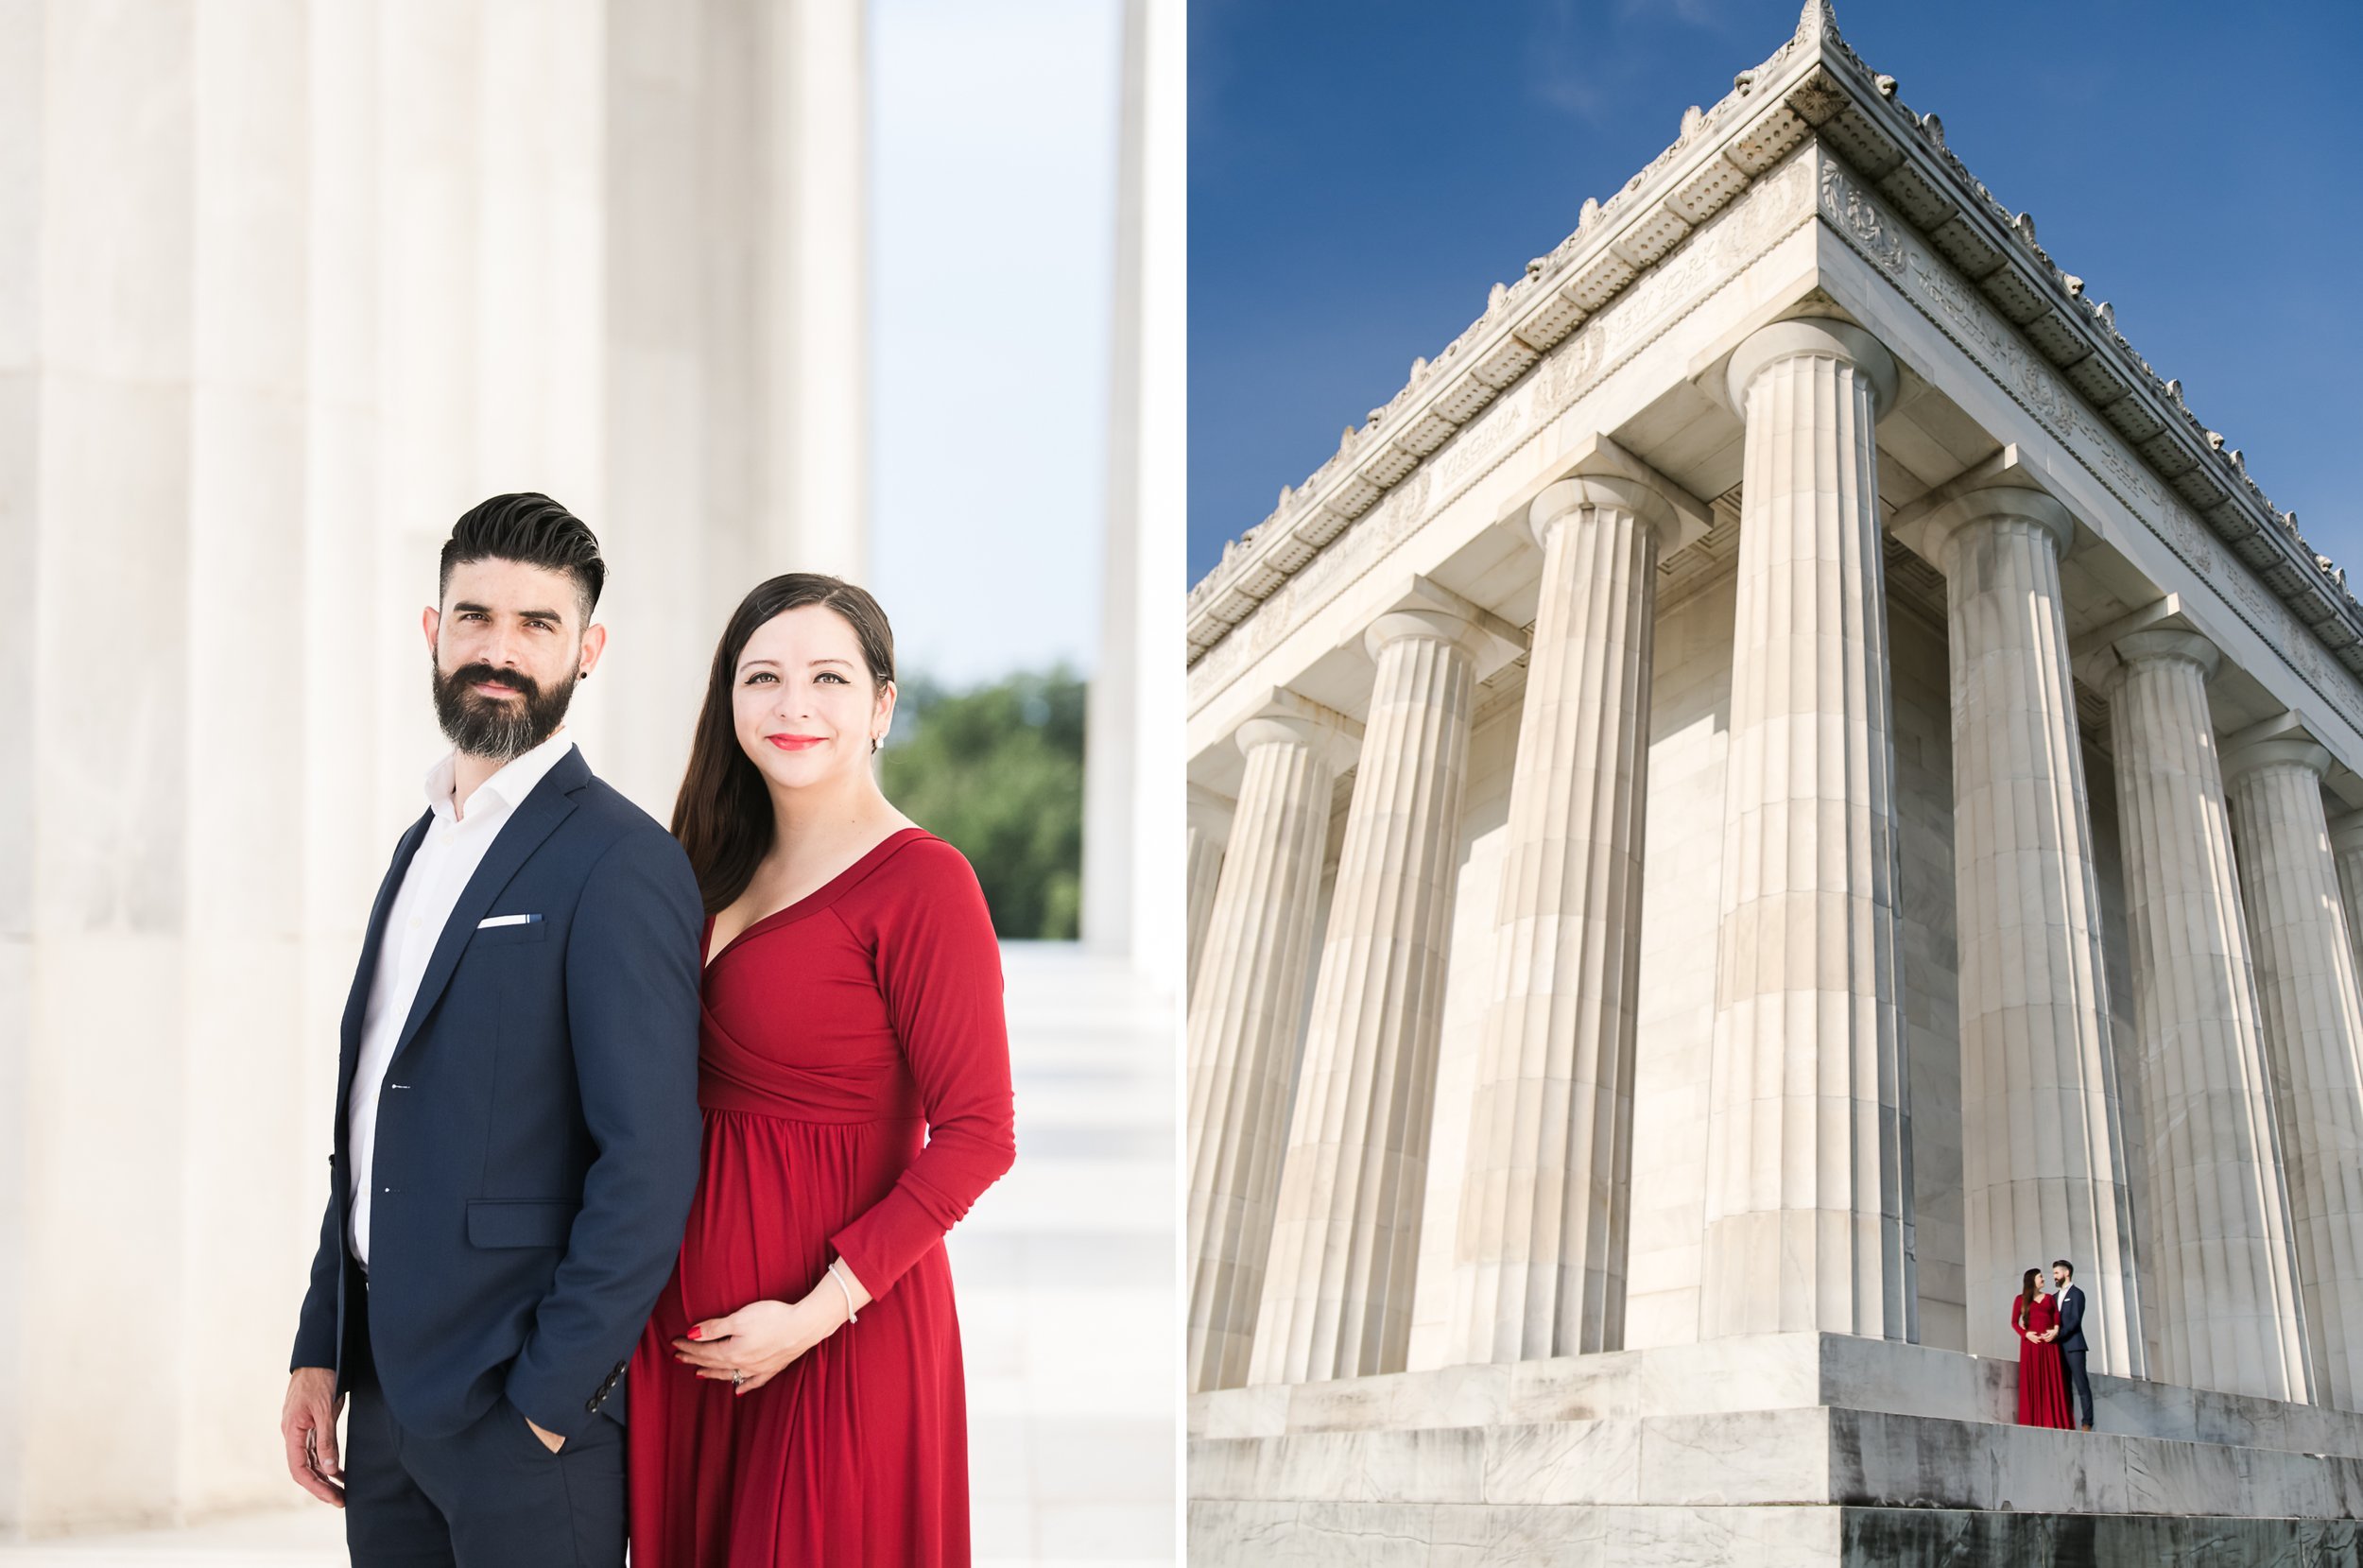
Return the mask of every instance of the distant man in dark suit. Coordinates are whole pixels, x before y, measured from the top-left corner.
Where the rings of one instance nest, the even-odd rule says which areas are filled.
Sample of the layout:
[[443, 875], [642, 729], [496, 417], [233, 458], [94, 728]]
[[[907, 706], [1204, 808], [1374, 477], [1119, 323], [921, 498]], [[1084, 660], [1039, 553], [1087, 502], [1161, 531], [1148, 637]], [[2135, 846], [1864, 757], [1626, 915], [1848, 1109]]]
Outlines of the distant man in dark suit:
[[2094, 1423], [2094, 1398], [2087, 1371], [2087, 1344], [2080, 1328], [2084, 1306], [2084, 1295], [2073, 1282], [2073, 1265], [2065, 1260], [2056, 1260], [2051, 1269], [2059, 1296], [2059, 1322], [2055, 1338], [2061, 1356], [2066, 1379], [2081, 1430], [2091, 1431]]
[[[684, 854], [664, 830], [595, 776], [561, 727], [573, 690], [598, 663], [606, 632], [589, 622], [605, 573], [591, 531], [545, 495], [496, 495], [460, 518], [442, 552], [438, 606], [423, 614], [438, 719], [455, 749], [426, 775], [427, 809], [402, 837], [376, 898], [343, 1021], [330, 1193], [295, 1343], [282, 1429], [291, 1475], [312, 1494], [344, 1508], [353, 1562], [475, 1568], [622, 1564], [625, 1550], [624, 1370], [676, 1255], [698, 1173], [700, 1121], [696, 1096], [700, 896]], [[340, 1467], [335, 1421], [346, 1393], [353, 1404]]]

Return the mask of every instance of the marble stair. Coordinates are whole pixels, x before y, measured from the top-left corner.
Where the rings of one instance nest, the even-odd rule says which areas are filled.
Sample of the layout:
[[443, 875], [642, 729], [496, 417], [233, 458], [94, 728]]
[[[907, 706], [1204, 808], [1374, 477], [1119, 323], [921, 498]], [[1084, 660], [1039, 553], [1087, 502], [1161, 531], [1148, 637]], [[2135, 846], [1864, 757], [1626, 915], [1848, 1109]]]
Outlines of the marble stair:
[[2358, 1562], [2355, 1516], [2363, 1511], [2363, 1417], [2304, 1405], [2096, 1377], [2097, 1430], [2090, 1434], [2017, 1427], [2014, 1364], [1892, 1342], [1808, 1334], [1731, 1338], [1697, 1345], [1212, 1393], [1193, 1398], [1188, 1417], [1193, 1563], [1565, 1564], [1898, 1565], [1978, 1563], [2030, 1551], [2041, 1560], [2136, 1564], [2347, 1564]]

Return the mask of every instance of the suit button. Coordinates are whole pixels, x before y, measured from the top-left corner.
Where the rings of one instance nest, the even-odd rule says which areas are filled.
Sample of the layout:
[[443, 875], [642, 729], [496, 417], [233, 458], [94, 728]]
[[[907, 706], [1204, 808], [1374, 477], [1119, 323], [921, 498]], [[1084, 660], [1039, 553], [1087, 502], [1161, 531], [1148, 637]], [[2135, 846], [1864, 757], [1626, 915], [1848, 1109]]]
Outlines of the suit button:
[[599, 1402], [595, 1398], [586, 1402], [586, 1412], [594, 1415], [597, 1413]]

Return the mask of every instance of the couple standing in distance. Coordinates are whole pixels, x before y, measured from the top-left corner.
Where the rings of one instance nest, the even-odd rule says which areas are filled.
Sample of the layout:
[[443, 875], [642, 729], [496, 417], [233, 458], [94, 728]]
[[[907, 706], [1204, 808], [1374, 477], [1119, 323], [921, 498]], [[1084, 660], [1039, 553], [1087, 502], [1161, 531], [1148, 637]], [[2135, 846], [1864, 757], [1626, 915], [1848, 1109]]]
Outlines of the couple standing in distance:
[[[2053, 1263], [2048, 1283], [2039, 1268], [2029, 1268], [2024, 1273], [2021, 1293], [2012, 1300], [2011, 1326], [2020, 1342], [2019, 1424], [2064, 1428], [2078, 1425], [2078, 1409], [2071, 1406], [2071, 1391], [2080, 1411], [2080, 1430], [2093, 1429], [2094, 1397], [2087, 1370], [2088, 1347], [2081, 1328], [2084, 1307], [2083, 1292], [2073, 1283], [2073, 1264], [2063, 1259]], [[2043, 1287], [2047, 1283], [2057, 1285], [2057, 1297]]]
[[[438, 719], [455, 750], [426, 775], [427, 809], [402, 837], [376, 898], [344, 1017], [328, 1202], [293, 1352], [282, 1432], [295, 1481], [344, 1510], [355, 1565], [620, 1565], [628, 1538], [638, 1568], [802, 1563], [956, 1564], [969, 1560], [964, 1383], [943, 1234], [1014, 1158], [998, 948], [976, 878], [957, 852], [905, 819], [880, 794], [870, 766], [894, 709], [891, 631], [871, 595], [837, 579], [798, 573], [763, 582], [737, 607], [717, 647], [670, 835], [595, 776], [562, 728], [572, 692], [599, 664], [607, 636], [591, 619], [605, 576], [591, 530], [545, 495], [496, 495], [462, 516], [442, 550], [438, 607], [423, 614]], [[335, 1421], [352, 1400], [341, 1456]]]

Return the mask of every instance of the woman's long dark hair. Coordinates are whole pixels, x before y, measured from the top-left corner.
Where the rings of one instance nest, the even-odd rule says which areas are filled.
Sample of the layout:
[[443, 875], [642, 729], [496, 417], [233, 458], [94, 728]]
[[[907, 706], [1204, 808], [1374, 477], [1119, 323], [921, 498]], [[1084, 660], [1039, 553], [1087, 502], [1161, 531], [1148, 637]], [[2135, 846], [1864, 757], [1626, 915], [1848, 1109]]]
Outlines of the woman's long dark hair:
[[2031, 1312], [2033, 1303], [2039, 1294], [2039, 1269], [2029, 1268], [2025, 1273], [2022, 1284], [2022, 1296], [2018, 1304], [2018, 1318], [2022, 1329], [2031, 1322]]
[[754, 631], [781, 613], [818, 604], [841, 616], [854, 629], [874, 687], [881, 689], [894, 681], [892, 634], [885, 613], [868, 592], [838, 577], [793, 572], [762, 582], [743, 599], [729, 620], [716, 648], [686, 771], [674, 808], [671, 830], [691, 861], [708, 915], [719, 914], [742, 894], [775, 838], [773, 807], [760, 771], [740, 748], [735, 732], [733, 702], [737, 663]]

